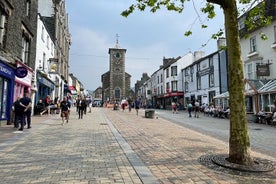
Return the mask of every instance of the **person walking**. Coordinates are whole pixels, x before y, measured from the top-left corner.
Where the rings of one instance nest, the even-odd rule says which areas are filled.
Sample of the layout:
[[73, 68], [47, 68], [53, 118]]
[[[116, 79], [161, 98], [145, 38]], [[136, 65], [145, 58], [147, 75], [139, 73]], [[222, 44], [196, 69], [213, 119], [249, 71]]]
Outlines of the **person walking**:
[[45, 97], [45, 102], [44, 103], [45, 107], [44, 110], [40, 113], [41, 117], [45, 112], [48, 112], [48, 116], [50, 113], [50, 102], [51, 100], [49, 95], [48, 94], [46, 98]]
[[189, 102], [188, 107], [188, 112], [190, 119], [192, 116], [191, 114], [193, 106], [191, 102]]
[[23, 109], [23, 114], [21, 124], [21, 126], [19, 130], [22, 131], [23, 131], [24, 127], [26, 124], [26, 119], [27, 121], [27, 128], [30, 129], [31, 127], [31, 110], [32, 102], [29, 96], [29, 94], [30, 93], [26, 92], [25, 91], [23, 99], [22, 97], [19, 102], [21, 106], [24, 110]]
[[172, 112], [173, 114], [177, 112], [177, 107], [175, 102], [173, 100], [171, 104]]
[[67, 97], [65, 96], [61, 102], [60, 103], [61, 115], [62, 121], [62, 125], [64, 125], [64, 121], [65, 119], [68, 124], [69, 119], [70, 103], [69, 104]]
[[140, 100], [138, 98], [135, 100], [135, 105], [134, 103], [135, 106], [136, 114], [138, 117], [138, 114], [140, 106]]
[[195, 115], [194, 116], [198, 118], [199, 118], [199, 113], [200, 107], [199, 109], [200, 105], [198, 101], [199, 100], [196, 100], [195, 105]]
[[21, 112], [22, 109], [20, 105], [20, 101], [21, 97], [17, 97], [17, 100], [13, 103], [13, 107], [11, 108], [13, 108], [14, 116], [14, 128], [19, 128], [19, 122], [23, 121], [22, 120], [22, 113], [24, 112]]
[[84, 111], [86, 107], [86, 101], [83, 97], [79, 97], [79, 100], [77, 102], [78, 112], [79, 118], [77, 119], [82, 119], [83, 117]]

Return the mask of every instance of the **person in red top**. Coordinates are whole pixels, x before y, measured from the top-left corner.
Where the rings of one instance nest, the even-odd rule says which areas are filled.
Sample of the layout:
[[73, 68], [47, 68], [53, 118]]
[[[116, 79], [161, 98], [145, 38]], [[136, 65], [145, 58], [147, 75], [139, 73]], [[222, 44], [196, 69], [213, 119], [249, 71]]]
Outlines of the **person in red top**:
[[45, 105], [45, 109], [40, 113], [41, 116], [46, 112], [48, 111], [48, 116], [50, 113], [50, 100], [51, 100], [49, 95], [48, 94], [46, 98], [45, 99], [45, 103], [44, 101]]

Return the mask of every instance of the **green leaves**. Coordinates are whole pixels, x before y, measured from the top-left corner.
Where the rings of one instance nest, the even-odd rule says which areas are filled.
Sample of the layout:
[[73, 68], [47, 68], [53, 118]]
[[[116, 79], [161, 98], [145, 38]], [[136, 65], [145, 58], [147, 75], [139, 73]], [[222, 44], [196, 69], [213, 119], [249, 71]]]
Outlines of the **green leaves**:
[[206, 3], [206, 6], [202, 8], [201, 9], [202, 12], [208, 15], [206, 16], [210, 19], [214, 18], [216, 16], [215, 12], [215, 8], [213, 4], [209, 3]]

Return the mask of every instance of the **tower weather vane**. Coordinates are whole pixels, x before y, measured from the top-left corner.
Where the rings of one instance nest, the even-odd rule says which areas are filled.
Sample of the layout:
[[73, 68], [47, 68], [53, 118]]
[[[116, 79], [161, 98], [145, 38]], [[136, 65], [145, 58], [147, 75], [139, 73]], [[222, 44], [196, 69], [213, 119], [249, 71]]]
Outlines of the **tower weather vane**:
[[118, 42], [119, 37], [118, 33], [117, 35], [116, 33], [116, 44], [118, 44], [119, 40]]
[[116, 35], [116, 41], [115, 48], [120, 48], [118, 38], [119, 40], [119, 35], [117, 33]]

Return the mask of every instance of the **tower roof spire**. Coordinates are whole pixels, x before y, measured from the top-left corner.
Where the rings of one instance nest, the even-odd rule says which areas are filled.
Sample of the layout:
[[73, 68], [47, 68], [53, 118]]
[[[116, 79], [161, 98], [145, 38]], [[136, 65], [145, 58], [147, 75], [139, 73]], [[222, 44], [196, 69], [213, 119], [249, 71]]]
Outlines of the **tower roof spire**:
[[120, 35], [116, 34], [116, 41], [115, 48], [120, 48], [119, 43], [119, 36]]

